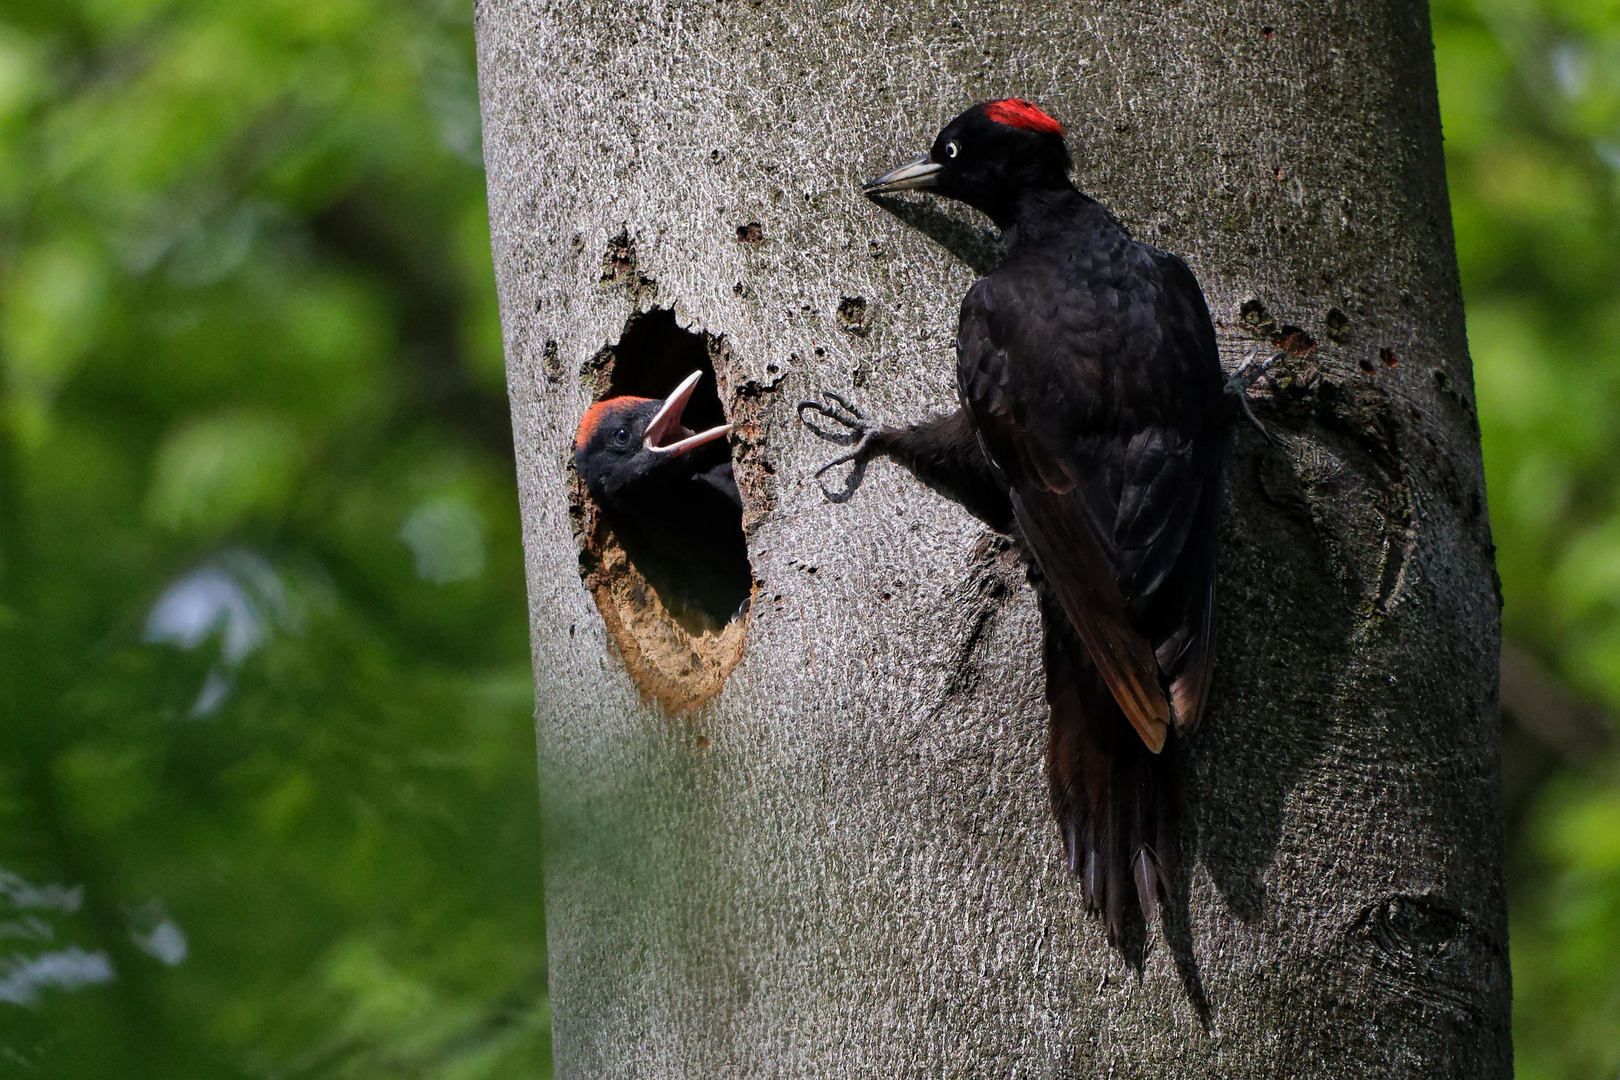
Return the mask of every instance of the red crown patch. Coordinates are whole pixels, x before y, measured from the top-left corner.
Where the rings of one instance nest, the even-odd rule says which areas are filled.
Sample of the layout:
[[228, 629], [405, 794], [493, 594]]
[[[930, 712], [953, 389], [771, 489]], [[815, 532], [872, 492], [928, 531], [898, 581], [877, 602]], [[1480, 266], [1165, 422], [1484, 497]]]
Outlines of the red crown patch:
[[1063, 135], [1064, 129], [1061, 124], [1032, 103], [1022, 99], [1010, 98], [988, 103], [983, 111], [987, 117], [1001, 124], [1045, 134]]

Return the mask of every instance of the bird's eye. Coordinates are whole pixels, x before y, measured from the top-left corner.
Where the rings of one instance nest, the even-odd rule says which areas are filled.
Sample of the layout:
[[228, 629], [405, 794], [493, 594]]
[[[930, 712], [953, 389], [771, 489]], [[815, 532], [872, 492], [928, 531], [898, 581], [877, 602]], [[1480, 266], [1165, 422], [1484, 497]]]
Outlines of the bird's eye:
[[960, 151], [959, 143], [952, 141], [947, 144], [946, 151], [947, 157], [953, 159], [957, 157]]
[[630, 442], [631, 436], [628, 428], [621, 426], [614, 431], [611, 437], [613, 445], [621, 447], [626, 445]]

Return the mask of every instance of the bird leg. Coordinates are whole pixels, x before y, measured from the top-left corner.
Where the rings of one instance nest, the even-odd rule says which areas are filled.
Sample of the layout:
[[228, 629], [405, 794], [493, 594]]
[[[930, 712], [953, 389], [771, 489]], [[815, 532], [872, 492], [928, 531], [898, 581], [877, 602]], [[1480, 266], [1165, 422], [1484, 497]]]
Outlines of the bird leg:
[[1284, 352], [1276, 351], [1263, 362], [1257, 360], [1257, 347], [1251, 346], [1240, 364], [1228, 378], [1225, 384], [1225, 392], [1233, 398], [1245, 419], [1259, 431], [1269, 444], [1276, 445], [1276, 440], [1252, 411], [1247, 394], [1248, 390], [1261, 378], [1267, 375], [1271, 366], [1284, 356]]
[[[823, 465], [813, 475], [824, 496], [833, 503], [846, 503], [861, 484], [867, 462], [878, 447], [873, 441], [883, 428], [866, 418], [857, 407], [835, 392], [823, 391], [824, 401], [801, 401], [797, 407], [800, 420], [817, 437], [839, 445], [850, 446], [850, 450]], [[823, 478], [831, 469], [853, 462], [853, 468], [840, 489], [831, 489]], [[835, 427], [820, 426], [807, 412], [832, 423]]]

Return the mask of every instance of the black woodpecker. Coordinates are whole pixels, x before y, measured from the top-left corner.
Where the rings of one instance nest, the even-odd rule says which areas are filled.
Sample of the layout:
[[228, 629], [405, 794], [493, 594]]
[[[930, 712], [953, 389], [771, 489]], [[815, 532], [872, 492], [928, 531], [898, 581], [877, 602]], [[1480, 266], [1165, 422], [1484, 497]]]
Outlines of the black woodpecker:
[[832, 464], [853, 462], [857, 472], [835, 502], [848, 497], [871, 456], [887, 455], [991, 526], [1019, 538], [1043, 618], [1046, 695], [1050, 713], [1047, 765], [1052, 804], [1070, 871], [1080, 878], [1085, 904], [1104, 915], [1110, 939], [1119, 942], [1131, 894], [1149, 927], [1156, 921], [1177, 851], [1173, 756], [1176, 739], [1196, 727], [1207, 705], [1214, 655], [1212, 615], [1227, 429], [1232, 417], [1211, 319], [1198, 282], [1181, 259], [1135, 240], [1107, 209], [1075, 188], [1061, 124], [1027, 101], [1008, 99], [977, 104], [950, 122], [922, 157], [864, 185], [868, 195], [928, 189], [985, 212], [1003, 232], [1006, 258], [994, 272], [974, 284], [962, 301], [956, 355], [960, 411], [904, 428], [875, 425], [837, 395], [800, 405], [800, 416], [823, 436], [855, 447]]
[[[616, 534], [631, 548], [638, 566], [682, 596], [724, 619], [749, 592], [751, 577], [741, 523], [741, 501], [724, 440], [732, 426], [723, 424], [695, 433], [681, 425], [682, 414], [702, 373], [694, 372], [663, 400], [628, 396], [613, 397], [589, 407], [578, 426], [574, 446], [574, 465], [591, 496], [607, 513]], [[717, 598], [731, 598], [724, 612], [716, 611]]]

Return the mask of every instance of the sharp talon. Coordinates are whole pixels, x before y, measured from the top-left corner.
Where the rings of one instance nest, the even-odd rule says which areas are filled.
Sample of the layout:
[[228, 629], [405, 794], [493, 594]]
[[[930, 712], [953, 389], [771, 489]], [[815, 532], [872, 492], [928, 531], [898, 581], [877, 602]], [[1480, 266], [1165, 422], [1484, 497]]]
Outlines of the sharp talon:
[[1268, 373], [1271, 366], [1286, 355], [1282, 350], [1275, 351], [1263, 362], [1257, 362], [1258, 349], [1251, 345], [1246, 352], [1242, 361], [1227, 379], [1228, 387], [1247, 389]]
[[[857, 407], [835, 392], [823, 391], [823, 397], [834, 404], [811, 400], [798, 402], [797, 411], [801, 422], [821, 439], [851, 448], [848, 452], [823, 465], [813, 475], [824, 496], [832, 503], [846, 503], [858, 488], [863, 478], [873, 436], [879, 430], [877, 425], [871, 423]], [[841, 488], [830, 487], [824, 478], [831, 469], [854, 462], [854, 466]], [[818, 425], [807, 412], [846, 429], [841, 432]]]
[[818, 425], [805, 415], [807, 410], [816, 413], [825, 418], [850, 428], [844, 417], [820, 403], [807, 401], [799, 404], [798, 408], [800, 421], [821, 439], [843, 445], [851, 445], [861, 436], [859, 429], [853, 427], [845, 432], [832, 431]]
[[[867, 460], [864, 456], [865, 444], [864, 440], [856, 450], [838, 457], [818, 469], [813, 475], [824, 496], [828, 501], [838, 504], [846, 503], [859, 487], [864, 477]], [[841, 489], [830, 488], [822, 477], [834, 468], [853, 461], [854, 466]]]
[[1244, 417], [1265, 439], [1269, 445], [1277, 446], [1277, 441], [1253, 413], [1247, 394], [1248, 390], [1261, 378], [1268, 374], [1270, 367], [1286, 354], [1281, 351], [1274, 352], [1263, 362], [1257, 362], [1258, 348], [1251, 345], [1242, 361], [1229, 377], [1226, 383], [1226, 391], [1234, 397]]
[[864, 414], [859, 409], [836, 392], [828, 391], [824, 391], [824, 396], [830, 398], [857, 420], [865, 420]]
[[1239, 393], [1237, 400], [1245, 418], [1264, 438], [1269, 445], [1276, 446], [1278, 441], [1259, 420], [1252, 411], [1246, 394]]
[[[858, 409], [839, 395], [829, 391], [824, 396], [836, 404], [836, 408], [819, 401], [801, 401], [797, 407], [799, 418], [812, 432], [822, 439], [844, 445], [852, 445], [876, 429]], [[818, 425], [806, 416], [807, 411], [816, 414], [846, 429], [842, 432], [831, 431]]]

